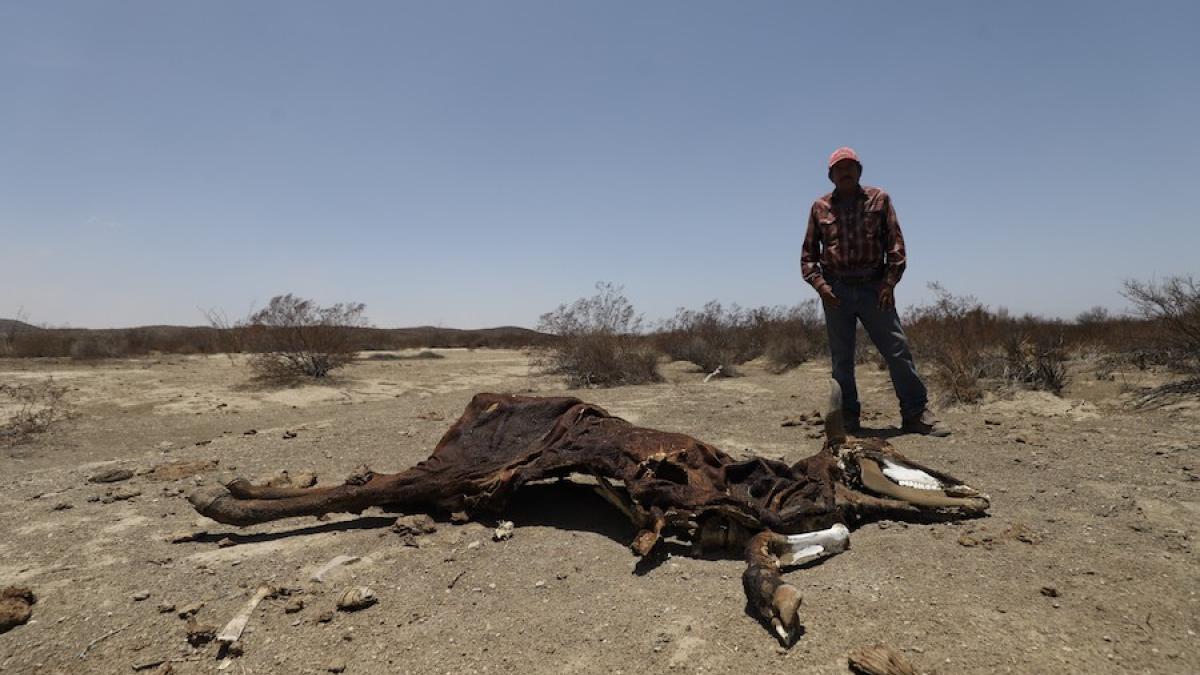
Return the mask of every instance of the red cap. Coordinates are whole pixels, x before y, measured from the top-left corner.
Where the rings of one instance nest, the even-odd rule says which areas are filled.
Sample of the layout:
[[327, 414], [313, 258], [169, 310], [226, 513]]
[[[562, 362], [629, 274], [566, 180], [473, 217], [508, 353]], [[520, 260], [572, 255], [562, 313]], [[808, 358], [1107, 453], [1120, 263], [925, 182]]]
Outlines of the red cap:
[[849, 159], [857, 163], [861, 166], [862, 164], [856, 152], [851, 147], [841, 147], [834, 151], [831, 155], [828, 162], [828, 167], [831, 168], [840, 161]]

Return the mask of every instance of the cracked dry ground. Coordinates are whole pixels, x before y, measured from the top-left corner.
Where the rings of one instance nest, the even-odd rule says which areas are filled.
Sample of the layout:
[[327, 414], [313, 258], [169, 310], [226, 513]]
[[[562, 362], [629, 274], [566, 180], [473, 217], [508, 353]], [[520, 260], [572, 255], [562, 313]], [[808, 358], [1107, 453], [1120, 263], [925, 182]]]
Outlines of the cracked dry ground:
[[[315, 472], [323, 482], [339, 482], [360, 463], [390, 473], [422, 460], [476, 391], [564, 393], [558, 380], [531, 374], [521, 351], [445, 351], [441, 360], [359, 361], [331, 383], [282, 391], [249, 386], [243, 369], [224, 358], [170, 357], [81, 365], [59, 362], [3, 361], [0, 376], [9, 380], [53, 376], [72, 388], [76, 417], [24, 446], [0, 450], [0, 586], [29, 586], [37, 595], [32, 621], [0, 635], [0, 673], [109, 673], [138, 672], [212, 673], [221, 666], [215, 643], [191, 648], [181, 612], [199, 605], [195, 621], [222, 627], [263, 583], [289, 589], [290, 595], [266, 599], [252, 615], [227, 673], [345, 673], [662, 672], [842, 673], [853, 648], [884, 642], [925, 672], [1200, 672], [1197, 536], [1200, 484], [1200, 411], [1192, 404], [1139, 413], [1128, 410], [1115, 383], [1097, 380], [1081, 363], [1065, 399], [1027, 392], [942, 415], [956, 432], [949, 439], [897, 436], [891, 441], [904, 454], [965, 479], [993, 496], [990, 518], [941, 524], [872, 523], [853, 531], [851, 550], [786, 576], [805, 593], [803, 637], [788, 651], [744, 612], [740, 559], [697, 559], [670, 541], [659, 559], [639, 565], [626, 546], [633, 532], [614, 510], [587, 491], [556, 484], [530, 487], [508, 515], [517, 525], [511, 540], [492, 541], [492, 524], [438, 522], [436, 532], [405, 538], [388, 528], [395, 518], [379, 512], [277, 522], [240, 530], [198, 518], [183, 496], [197, 485], [241, 475]], [[688, 433], [740, 456], [753, 453], [795, 462], [820, 448], [812, 426], [780, 423], [820, 408], [827, 395], [827, 367], [821, 361], [777, 377], [750, 363], [744, 377], [710, 381], [680, 363], [665, 365], [666, 384], [570, 392], [641, 425]], [[894, 399], [883, 373], [864, 367], [860, 373], [868, 429], [893, 426]], [[343, 591], [360, 585], [374, 590], [379, 602], [356, 613], [332, 611]], [[314, 583], [311, 574], [339, 554], [360, 558]], [[115, 483], [89, 483], [87, 478], [124, 468], [135, 475]], [[191, 541], [170, 543], [175, 533], [192, 534]]]

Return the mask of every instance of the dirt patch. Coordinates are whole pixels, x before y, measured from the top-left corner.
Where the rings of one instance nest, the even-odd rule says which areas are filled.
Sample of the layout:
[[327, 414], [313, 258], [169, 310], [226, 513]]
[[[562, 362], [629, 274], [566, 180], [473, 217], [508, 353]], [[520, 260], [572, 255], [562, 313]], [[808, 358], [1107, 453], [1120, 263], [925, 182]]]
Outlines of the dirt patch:
[[[444, 359], [357, 361], [331, 386], [297, 394], [251, 388], [242, 369], [222, 357], [177, 357], [82, 365], [41, 361], [0, 361], [0, 374], [69, 382], [79, 415], [0, 459], [0, 585], [26, 585], [38, 593], [31, 620], [0, 635], [1, 672], [117, 673], [166, 664], [177, 674], [224, 672], [321, 672], [336, 664], [348, 673], [505, 672], [560, 673], [671, 672], [846, 673], [849, 653], [866, 645], [884, 644], [921, 672], [1200, 672], [1199, 626], [1192, 589], [1200, 586], [1200, 561], [1195, 546], [1200, 496], [1200, 410], [1187, 406], [1135, 412], [1124, 407], [1117, 389], [1089, 388], [1088, 403], [1025, 394], [941, 415], [955, 433], [947, 439], [897, 435], [898, 412], [885, 372], [860, 370], [866, 432], [884, 435], [904, 454], [966, 480], [992, 495], [992, 517], [964, 522], [875, 522], [853, 530], [851, 550], [785, 576], [803, 592], [804, 636], [787, 652], [745, 610], [740, 559], [696, 559], [682, 544], [641, 565], [627, 549], [634, 533], [626, 520], [587, 485], [552, 484], [523, 487], [502, 518], [515, 523], [508, 538], [493, 537], [498, 522], [458, 524], [437, 513], [434, 525], [392, 530], [396, 516], [374, 510], [322, 520], [298, 518], [240, 530], [197, 517], [185, 494], [238, 473], [249, 478], [303, 471], [340, 479], [362, 464], [393, 473], [421, 461], [477, 391], [577, 395], [644, 426], [686, 433], [742, 458], [747, 450], [792, 463], [818, 450], [809, 425], [781, 426], [781, 422], [822, 408], [827, 397], [828, 364], [811, 363], [779, 376], [749, 363], [744, 377], [703, 382], [704, 374], [667, 363], [664, 383], [607, 390], [564, 391], [557, 380], [533, 375], [521, 351], [446, 350]], [[254, 609], [232, 655], [213, 638], [265, 583], [282, 591]], [[356, 588], [368, 588], [378, 601], [356, 612], [338, 612], [338, 599]], [[86, 477], [113, 469], [134, 469], [134, 475], [116, 483], [89, 484]], [[312, 574], [339, 556], [358, 559], [313, 582]]]

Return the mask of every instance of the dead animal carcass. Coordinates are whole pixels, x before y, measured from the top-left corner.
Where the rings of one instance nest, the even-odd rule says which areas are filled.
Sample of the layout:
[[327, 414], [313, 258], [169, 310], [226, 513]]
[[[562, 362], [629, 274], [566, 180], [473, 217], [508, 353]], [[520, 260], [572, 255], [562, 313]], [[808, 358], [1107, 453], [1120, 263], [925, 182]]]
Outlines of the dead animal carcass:
[[[745, 552], [748, 566], [742, 578], [751, 610], [787, 644], [794, 639], [799, 622], [800, 592], [781, 578], [781, 569], [844, 550], [848, 541], [848, 528], [865, 519], [937, 512], [962, 515], [981, 514], [989, 507], [987, 498], [955, 478], [910, 461], [881, 439], [847, 437], [837, 409], [826, 416], [826, 443], [819, 452], [792, 465], [762, 457], [738, 461], [716, 448], [686, 435], [638, 427], [578, 398], [477, 394], [426, 460], [398, 474], [379, 474], [362, 467], [341, 486], [302, 489], [254, 486], [240, 479], [189, 496], [198, 512], [222, 523], [244, 526], [288, 517], [359, 511], [374, 506], [402, 512], [465, 512], [471, 515], [498, 515], [516, 491], [532, 481], [575, 475], [594, 477], [599, 493], [633, 522], [637, 532], [631, 545], [635, 553], [645, 557], [665, 535], [691, 541], [697, 550], [735, 547]], [[841, 401], [836, 386], [831, 401]]]

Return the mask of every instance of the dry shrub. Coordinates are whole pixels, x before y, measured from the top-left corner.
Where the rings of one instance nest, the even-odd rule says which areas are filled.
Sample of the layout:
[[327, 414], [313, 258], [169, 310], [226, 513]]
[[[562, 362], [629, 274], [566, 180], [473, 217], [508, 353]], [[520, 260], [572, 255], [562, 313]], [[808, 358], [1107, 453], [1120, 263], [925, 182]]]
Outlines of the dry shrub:
[[[1173, 370], [1194, 374], [1200, 371], [1200, 285], [1190, 276], [1174, 276], [1159, 283], [1130, 280], [1125, 281], [1123, 295], [1133, 302], [1138, 313], [1156, 324], [1159, 329], [1153, 340], [1174, 357], [1168, 364]], [[1168, 397], [1177, 395], [1200, 396], [1200, 377], [1193, 377], [1184, 381], [1172, 383], [1152, 389], [1134, 403], [1140, 408], [1164, 403]]]
[[827, 348], [828, 340], [822, 313], [818, 308], [817, 300], [812, 299], [789, 308], [780, 308], [773, 311], [766, 339], [765, 353], [770, 371], [777, 374], [785, 372], [807, 361]]
[[970, 403], [980, 401], [983, 393], [979, 380], [987, 370], [987, 346], [996, 332], [998, 319], [972, 296], [955, 296], [939, 284], [930, 282], [929, 287], [934, 293], [934, 303], [912, 308], [907, 333], [913, 337], [914, 349], [933, 366], [933, 378], [940, 388], [946, 403]]
[[402, 354], [380, 353], [372, 354], [366, 357], [367, 360], [378, 361], [407, 360], [423, 360], [442, 359], [446, 356], [430, 350], [422, 350], [415, 354]]
[[1003, 378], [1011, 382], [1017, 383], [1033, 389], [1049, 391], [1060, 396], [1067, 383], [1066, 353], [1062, 336], [1042, 333], [1036, 336], [1029, 334], [1013, 334], [1006, 343], [1003, 361], [1004, 367]]
[[564, 304], [540, 317], [539, 330], [559, 337], [551, 344], [533, 348], [534, 365], [546, 373], [565, 376], [569, 387], [604, 387], [662, 381], [657, 367], [659, 354], [641, 337], [642, 320], [619, 286], [601, 282], [596, 285], [597, 294], [568, 304]]
[[75, 360], [97, 360], [122, 357], [129, 354], [129, 344], [119, 336], [102, 335], [86, 335], [73, 340], [70, 346], [70, 357]]
[[720, 368], [719, 376], [726, 377], [737, 375], [736, 366], [758, 357], [764, 353], [767, 333], [771, 324], [771, 309], [744, 310], [735, 304], [727, 309], [715, 300], [707, 303], [699, 310], [678, 309], [674, 318], [663, 323], [655, 340], [660, 349], [673, 359], [693, 363], [705, 372], [715, 372]]
[[45, 432], [55, 423], [67, 417], [69, 413], [69, 405], [66, 399], [68, 387], [56, 384], [51, 376], [40, 382], [15, 384], [0, 384], [0, 412], [5, 418], [0, 424], [0, 439], [11, 445], [26, 441], [31, 435]]
[[298, 298], [290, 294], [273, 297], [266, 307], [254, 313], [238, 325], [238, 338], [250, 353], [249, 366], [259, 378], [275, 380], [287, 380], [300, 377], [321, 378], [353, 361], [358, 350], [353, 329], [367, 325], [364, 316], [365, 305], [358, 303], [340, 303], [324, 308], [309, 300]]

